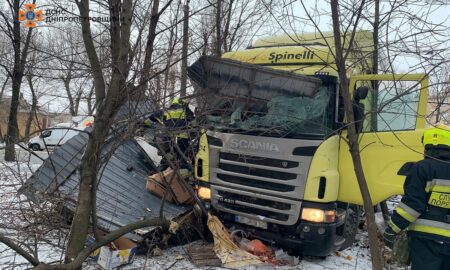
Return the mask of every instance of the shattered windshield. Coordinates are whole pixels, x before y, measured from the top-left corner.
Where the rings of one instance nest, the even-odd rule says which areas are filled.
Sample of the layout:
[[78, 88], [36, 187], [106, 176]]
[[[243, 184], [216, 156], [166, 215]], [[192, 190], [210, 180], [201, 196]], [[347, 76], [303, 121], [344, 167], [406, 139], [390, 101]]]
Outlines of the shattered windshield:
[[247, 134], [255, 134], [264, 136], [289, 137], [323, 136], [329, 133], [332, 127], [333, 117], [333, 104], [332, 97], [335, 90], [335, 84], [329, 85], [322, 85], [317, 93], [312, 97], [308, 97], [302, 96], [297, 93], [290, 93], [278, 94], [267, 100], [244, 97], [235, 97], [213, 94], [207, 98], [206, 122], [213, 128], [228, 132], [237, 132]]

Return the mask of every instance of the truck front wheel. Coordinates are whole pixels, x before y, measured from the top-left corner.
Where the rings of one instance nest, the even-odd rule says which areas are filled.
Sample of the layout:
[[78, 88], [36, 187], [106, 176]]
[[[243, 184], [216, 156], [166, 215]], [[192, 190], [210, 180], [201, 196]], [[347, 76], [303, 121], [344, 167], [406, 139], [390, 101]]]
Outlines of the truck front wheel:
[[343, 225], [338, 228], [337, 229], [337, 234], [340, 235], [345, 238], [345, 242], [341, 245], [340, 250], [342, 250], [352, 246], [354, 243], [356, 239], [356, 235], [358, 230], [358, 226], [360, 221], [361, 211], [361, 207], [357, 205], [349, 205], [348, 209], [347, 207], [346, 219]]

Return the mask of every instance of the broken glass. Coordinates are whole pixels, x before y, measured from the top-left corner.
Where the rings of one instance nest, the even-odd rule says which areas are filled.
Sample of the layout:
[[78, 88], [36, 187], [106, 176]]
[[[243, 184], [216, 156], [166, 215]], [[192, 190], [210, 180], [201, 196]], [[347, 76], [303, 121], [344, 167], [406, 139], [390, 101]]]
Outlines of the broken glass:
[[330, 125], [330, 110], [329, 106], [330, 102], [331, 91], [334, 91], [334, 85], [328, 86], [321, 86], [318, 92], [312, 97], [307, 97], [294, 93], [286, 93], [277, 95], [268, 100], [240, 97], [220, 96], [213, 94], [207, 98], [207, 123], [217, 129], [226, 129], [232, 132], [252, 133], [256, 132], [265, 134], [269, 136], [289, 137], [293, 136], [310, 135], [325, 135]]

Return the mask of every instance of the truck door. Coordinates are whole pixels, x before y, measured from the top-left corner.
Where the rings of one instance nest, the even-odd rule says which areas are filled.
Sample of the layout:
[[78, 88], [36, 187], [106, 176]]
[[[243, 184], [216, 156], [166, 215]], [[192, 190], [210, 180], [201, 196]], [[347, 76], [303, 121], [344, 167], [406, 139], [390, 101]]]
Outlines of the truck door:
[[[423, 147], [421, 143], [421, 138], [425, 124], [426, 109], [428, 93], [428, 78], [421, 74], [410, 74], [404, 75], [383, 74], [379, 75], [357, 75], [352, 77], [350, 81], [350, 90], [352, 91], [362, 85], [369, 87], [369, 95], [362, 101], [364, 112], [363, 126], [359, 138], [359, 145], [363, 168], [373, 204], [377, 204], [393, 195], [403, 194], [403, 184], [406, 176], [398, 174], [400, 169], [407, 163], [420, 160], [423, 156]], [[338, 200], [362, 205], [363, 203], [361, 195], [354, 170], [353, 163], [346, 140], [348, 131], [344, 130], [340, 139], [339, 164], [340, 183], [338, 196]]]

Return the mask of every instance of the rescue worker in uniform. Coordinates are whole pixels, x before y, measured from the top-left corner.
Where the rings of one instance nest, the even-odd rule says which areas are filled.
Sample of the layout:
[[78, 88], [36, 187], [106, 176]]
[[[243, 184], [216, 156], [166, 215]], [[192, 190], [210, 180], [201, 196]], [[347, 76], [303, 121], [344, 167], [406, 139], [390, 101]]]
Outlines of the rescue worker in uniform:
[[394, 212], [384, 234], [384, 243], [392, 249], [397, 235], [400, 231], [408, 229], [408, 236], [410, 240], [410, 257], [412, 270], [450, 270], [450, 127], [443, 125], [439, 125], [425, 130], [422, 140], [425, 148], [425, 155], [424, 159], [414, 164], [407, 176], [404, 186], [404, 195]]
[[[189, 122], [193, 120], [193, 112], [189, 108], [188, 104], [184, 100], [180, 98], [174, 98], [171, 102], [171, 104], [169, 108], [165, 110], [161, 110], [157, 111], [150, 116], [149, 119], [143, 122], [150, 126], [149, 120], [153, 122], [158, 122], [162, 124], [168, 128], [169, 133], [173, 133], [175, 136], [176, 144], [184, 155], [187, 156], [187, 152], [189, 144], [190, 144], [189, 135], [185, 130], [188, 128]], [[175, 149], [173, 149], [176, 155], [177, 159], [180, 163], [180, 168], [187, 168], [187, 162], [179, 152]], [[173, 144], [173, 136], [168, 136], [167, 140]], [[164, 161], [160, 162], [164, 164]]]

